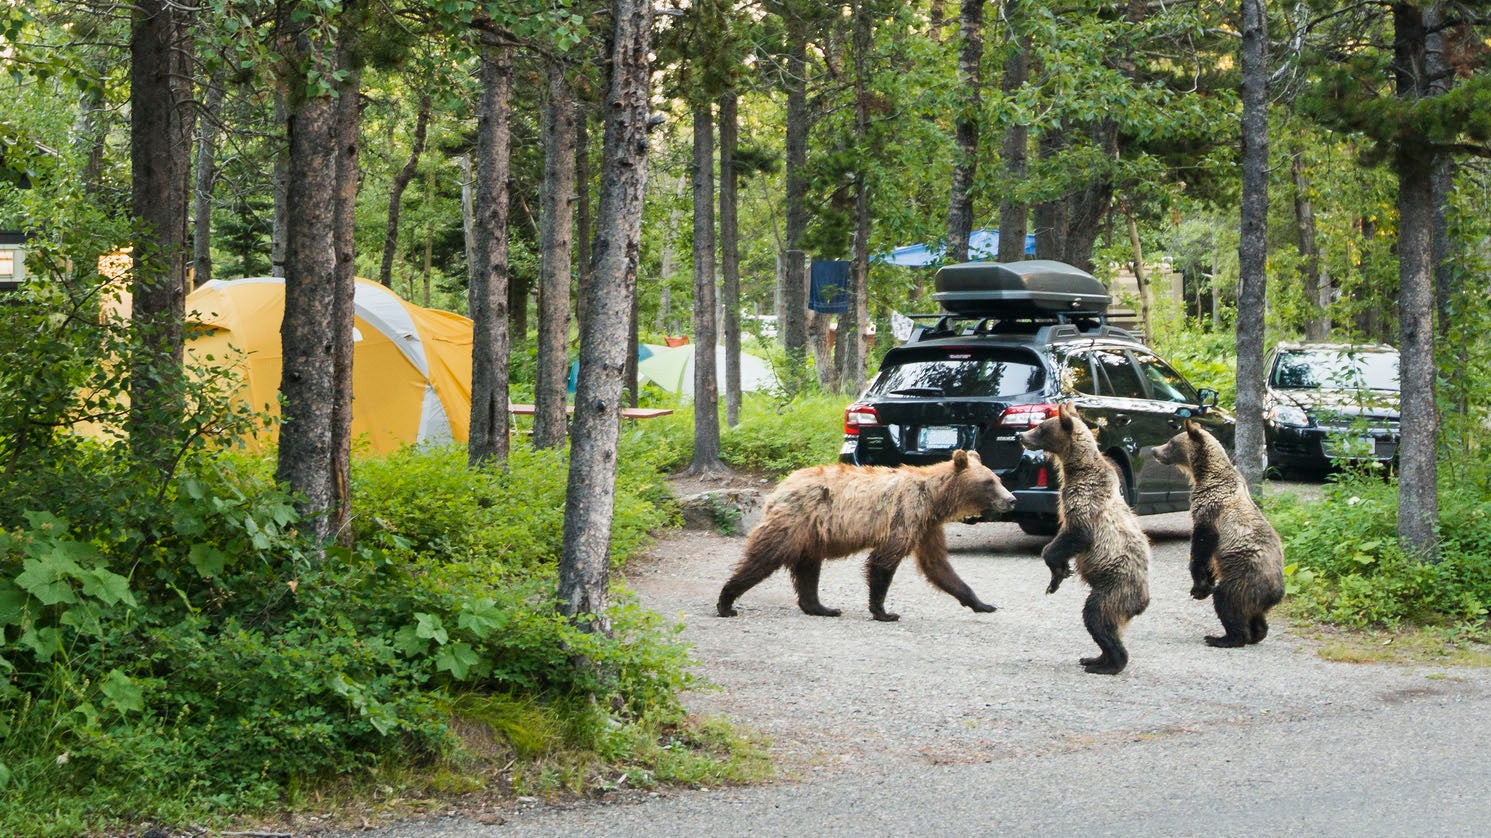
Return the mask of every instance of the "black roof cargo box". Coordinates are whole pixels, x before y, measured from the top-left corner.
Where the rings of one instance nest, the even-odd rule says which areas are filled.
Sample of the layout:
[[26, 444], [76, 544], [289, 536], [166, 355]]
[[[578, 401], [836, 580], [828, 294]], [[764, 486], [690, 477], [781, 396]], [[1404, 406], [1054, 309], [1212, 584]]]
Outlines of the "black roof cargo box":
[[1061, 314], [1089, 313], [1104, 314], [1111, 299], [1102, 283], [1088, 273], [1068, 264], [1051, 260], [1027, 260], [1007, 263], [989, 262], [972, 262], [943, 266], [934, 275], [934, 299], [948, 312], [961, 315], [1001, 318], [1049, 318]]

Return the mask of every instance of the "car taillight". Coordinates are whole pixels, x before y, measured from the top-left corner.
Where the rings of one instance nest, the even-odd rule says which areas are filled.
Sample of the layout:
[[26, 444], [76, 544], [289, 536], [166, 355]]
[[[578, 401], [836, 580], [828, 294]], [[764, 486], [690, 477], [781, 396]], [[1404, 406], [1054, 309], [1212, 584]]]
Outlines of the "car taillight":
[[847, 408], [845, 412], [844, 431], [846, 435], [858, 435], [860, 426], [867, 425], [879, 425], [880, 421], [877, 413], [873, 407], [867, 405], [855, 404]]
[[996, 423], [1003, 427], [1028, 428], [1035, 427], [1048, 418], [1057, 415], [1059, 409], [1055, 404], [1042, 403], [1038, 404], [1015, 405], [1008, 408], [1001, 413]]
[[1039, 468], [1035, 484], [1035, 488], [1049, 488], [1049, 476], [1048, 469], [1044, 466]]

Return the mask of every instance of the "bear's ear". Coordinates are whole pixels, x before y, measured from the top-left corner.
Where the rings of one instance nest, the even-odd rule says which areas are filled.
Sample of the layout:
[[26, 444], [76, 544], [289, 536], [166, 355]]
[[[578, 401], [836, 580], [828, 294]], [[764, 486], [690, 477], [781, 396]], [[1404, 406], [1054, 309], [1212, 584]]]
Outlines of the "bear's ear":
[[1075, 408], [1068, 402], [1063, 402], [1058, 409], [1058, 415], [1060, 419], [1060, 424], [1063, 430], [1069, 433], [1074, 429], [1073, 420], [1077, 415]]
[[969, 461], [968, 454], [965, 450], [959, 450], [954, 451], [952, 461], [954, 465], [955, 471], [962, 471], [966, 469]]
[[1200, 439], [1203, 430], [1200, 424], [1190, 419], [1184, 420], [1184, 428], [1190, 437], [1194, 439]]

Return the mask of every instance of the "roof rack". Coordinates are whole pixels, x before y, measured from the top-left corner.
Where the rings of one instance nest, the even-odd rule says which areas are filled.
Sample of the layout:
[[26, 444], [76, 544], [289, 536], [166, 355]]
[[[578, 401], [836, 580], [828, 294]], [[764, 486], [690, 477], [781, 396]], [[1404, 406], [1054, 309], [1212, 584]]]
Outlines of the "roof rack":
[[929, 326], [917, 323], [908, 343], [956, 337], [1004, 335], [1030, 335], [1036, 342], [1047, 343], [1062, 339], [1105, 336], [1134, 339], [1134, 335], [1127, 330], [1108, 324], [1106, 312], [1063, 312], [1037, 317], [996, 317], [943, 313], [909, 315], [913, 321], [934, 320]]

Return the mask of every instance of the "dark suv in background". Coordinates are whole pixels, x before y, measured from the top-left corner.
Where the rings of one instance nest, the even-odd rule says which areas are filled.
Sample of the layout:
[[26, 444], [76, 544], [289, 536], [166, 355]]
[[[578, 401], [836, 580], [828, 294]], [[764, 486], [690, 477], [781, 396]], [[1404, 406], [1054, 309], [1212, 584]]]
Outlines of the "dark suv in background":
[[1094, 277], [1062, 262], [1031, 260], [1013, 263], [968, 263], [941, 268], [934, 279], [934, 297], [946, 312], [922, 317], [909, 342], [888, 352], [876, 377], [846, 413], [841, 462], [865, 465], [924, 465], [947, 459], [955, 449], [975, 450], [1018, 500], [1006, 516], [1030, 534], [1054, 534], [1057, 528], [1057, 474], [1043, 452], [1024, 451], [1015, 436], [1055, 414], [1059, 403], [1071, 400], [1094, 429], [1100, 446], [1118, 470], [1126, 497], [1139, 515], [1188, 509], [1190, 485], [1184, 472], [1154, 460], [1151, 450], [1169, 440], [1186, 416], [1199, 420], [1231, 449], [1234, 421], [1216, 406], [1216, 391], [1196, 388], [1131, 333], [1105, 324], [1109, 295]]

